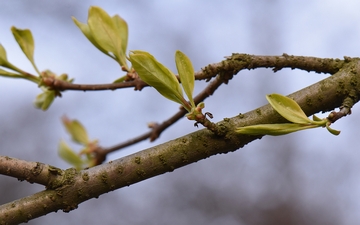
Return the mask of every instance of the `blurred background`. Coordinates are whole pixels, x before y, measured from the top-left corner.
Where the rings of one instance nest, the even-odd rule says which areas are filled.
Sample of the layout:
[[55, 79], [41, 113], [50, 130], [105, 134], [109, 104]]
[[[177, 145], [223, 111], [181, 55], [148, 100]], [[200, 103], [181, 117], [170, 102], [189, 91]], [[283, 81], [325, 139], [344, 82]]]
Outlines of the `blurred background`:
[[[116, 63], [94, 48], [73, 23], [71, 15], [86, 23], [88, 8], [93, 5], [100, 6], [111, 15], [118, 14], [127, 21], [129, 28], [129, 50], [144, 50], [150, 52], [161, 62], [175, 71], [174, 55], [177, 48], [188, 55], [197, 71], [208, 64], [218, 62], [233, 53], [244, 53], [260, 55], [277, 55], [286, 54], [333, 58], [356, 57], [360, 55], [359, 1], [353, 0], [305, 0], [301, 1], [267, 0], [192, 1], [188, 0], [158, 1], [73, 1], [69, 0], [57, 1], [34, 0], [30, 1], [2, 1], [0, 7], [0, 42], [6, 49], [9, 61], [26, 71], [35, 72], [16, 43], [10, 31], [11, 26], [31, 29], [35, 40], [35, 60], [40, 70], [49, 69], [58, 74], [66, 73], [78, 83], [110, 83], [124, 74]], [[356, 224], [360, 219], [360, 161], [358, 131], [360, 123], [360, 108], [358, 103], [353, 109], [353, 114], [335, 123], [332, 127], [343, 132], [335, 137], [322, 128], [278, 137], [265, 137], [229, 154], [218, 155], [174, 171], [101, 196], [79, 205], [78, 209], [65, 214], [61, 211], [30, 221], [29, 224], [222, 224]], [[44, 162], [64, 169], [70, 167], [57, 156], [57, 145], [61, 139], [70, 142], [60, 119], [64, 114], [73, 119], [79, 119], [86, 127], [91, 138], [99, 139], [100, 145], [107, 147], [130, 139], [148, 131], [147, 122], [161, 122], [177, 112], [179, 105], [163, 98], [153, 88], [146, 88], [140, 92], [127, 89], [114, 91], [92, 92], [67, 91], [45, 112], [34, 108], [32, 103], [40, 91], [34, 84], [23, 80], [13, 80], [0, 77], [0, 154], [27, 160]], [[327, 75], [287, 69], [274, 73], [269, 69], [259, 69], [251, 71], [242, 71], [207, 100], [205, 109], [214, 115], [214, 122], [254, 109], [267, 103], [264, 95], [275, 92], [286, 95], [327, 77]], [[109, 161], [164, 142], [197, 130], [191, 121], [183, 119], [168, 129], [154, 142], [145, 141], [108, 156]], [[8, 202], [43, 190], [42, 186], [19, 181], [5, 176], [0, 176], [0, 204]], [[195, 95], [205, 87], [206, 83], [196, 82]], [[81, 146], [71, 145], [78, 150]]]

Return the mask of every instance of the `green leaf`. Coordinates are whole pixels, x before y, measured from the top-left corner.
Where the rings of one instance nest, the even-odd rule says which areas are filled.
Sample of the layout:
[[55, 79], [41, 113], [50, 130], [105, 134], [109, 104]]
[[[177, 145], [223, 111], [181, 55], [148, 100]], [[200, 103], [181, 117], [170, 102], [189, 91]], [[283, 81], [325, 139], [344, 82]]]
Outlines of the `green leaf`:
[[118, 15], [116, 15], [112, 17], [112, 19], [113, 21], [117, 30], [117, 33], [121, 40], [121, 48], [119, 60], [121, 66], [125, 66], [128, 69], [126, 58], [126, 54], [128, 41], [128, 26], [125, 20], [124, 20]]
[[92, 36], [98, 45], [107, 52], [113, 53], [116, 58], [119, 59], [121, 58], [121, 51], [122, 47], [121, 42], [121, 37], [117, 33], [117, 28], [114, 23], [112, 19], [104, 10], [99, 7], [92, 6], [89, 10], [88, 24], [91, 32]]
[[88, 23], [86, 24], [79, 22], [76, 18], [72, 18], [74, 22], [93, 45], [99, 49], [100, 51], [114, 59], [124, 68], [128, 69], [126, 58], [126, 52], [128, 40], [128, 27], [126, 22], [120, 16], [116, 15], [111, 17], [102, 9], [99, 7], [93, 6], [89, 8], [88, 19]]
[[4, 47], [0, 44], [0, 66], [4, 66], [2, 65], [8, 62], [7, 60], [6, 51]]
[[13, 26], [12, 28], [11, 26], [11, 30], [17, 42], [24, 53], [31, 63], [39, 75], [40, 73], [35, 64], [33, 55], [34, 53], [34, 42], [32, 34], [30, 30], [28, 29], [21, 30]]
[[326, 123], [326, 127], [329, 132], [334, 135], [339, 135], [340, 133], [340, 131], [330, 128], [330, 123]]
[[70, 120], [66, 117], [64, 117], [63, 116], [62, 121], [66, 129], [71, 136], [73, 141], [83, 145], [87, 145], [89, 142], [88, 134], [87, 134], [86, 130], [82, 124], [77, 120]]
[[193, 99], [193, 93], [195, 77], [194, 76], [194, 70], [192, 64], [190, 60], [185, 54], [178, 50], [175, 55], [176, 66], [178, 71], [181, 83], [182, 86], [190, 102], [192, 107], [196, 107]]
[[[321, 122], [319, 121], [324, 121], [324, 120], [320, 118], [315, 115], [313, 115], [313, 120], [316, 121]], [[325, 119], [325, 121], [326, 121], [326, 120]]]
[[169, 99], [182, 105], [189, 111], [188, 107], [185, 107], [186, 101], [183, 97], [182, 90], [178, 81], [175, 75], [167, 68], [156, 60], [152, 55], [147, 52], [141, 51], [131, 51], [129, 56], [133, 67], [142, 80], [151, 86], [152, 86], [161, 94], [165, 97]]
[[55, 91], [51, 91], [47, 90], [37, 96], [34, 102], [35, 107], [39, 108], [44, 111], [46, 111], [49, 107], [55, 98]]
[[128, 26], [125, 20], [120, 17], [119, 15], [116, 15], [112, 17], [112, 19], [114, 23], [117, 30], [117, 32], [121, 39], [121, 46], [122, 52], [126, 53], [127, 49], [128, 39]]
[[26, 79], [38, 84], [39, 80], [39, 78], [35, 76], [30, 75], [26, 76], [22, 74], [18, 73], [14, 73], [1, 69], [0, 70], [0, 76], [2, 76], [12, 78], [19, 78]]
[[16, 71], [20, 73], [23, 73], [23, 71], [10, 63], [7, 59], [6, 51], [4, 47], [0, 44], [0, 66], [2, 66], [6, 68], [8, 68], [12, 70]]
[[2, 76], [14, 78], [24, 78], [23, 75], [17, 73], [13, 73], [5, 70], [0, 69], [0, 76]]
[[58, 151], [59, 156], [64, 160], [75, 167], [77, 169], [81, 169], [83, 164], [83, 162], [80, 156], [73, 151], [62, 139], [59, 144]]
[[115, 80], [113, 83], [120, 83], [125, 81], [127, 77], [127, 75], [125, 75]]
[[89, 27], [88, 24], [82, 23], [78, 21], [75, 17], [72, 17], [72, 18], [74, 22], [82, 32], [92, 44], [102, 52], [107, 55], [113, 58], [115, 58], [112, 56], [96, 42], [92, 35]]
[[321, 126], [325, 126], [328, 121], [326, 120], [328, 119], [322, 119], [318, 117], [315, 115], [312, 116], [313, 120], [311, 123], [314, 124]]
[[288, 97], [278, 94], [274, 93], [274, 94], [267, 95], [266, 97], [268, 101], [271, 105], [278, 113], [289, 121], [294, 123], [305, 124], [309, 123], [313, 123], [306, 115], [300, 107], [295, 101]]
[[236, 132], [241, 134], [256, 135], [272, 135], [274, 136], [283, 135], [298, 131], [308, 129], [319, 127], [318, 125], [312, 124], [306, 124], [288, 123], [285, 123], [281, 124], [262, 124], [250, 126], [240, 127], [236, 129]]

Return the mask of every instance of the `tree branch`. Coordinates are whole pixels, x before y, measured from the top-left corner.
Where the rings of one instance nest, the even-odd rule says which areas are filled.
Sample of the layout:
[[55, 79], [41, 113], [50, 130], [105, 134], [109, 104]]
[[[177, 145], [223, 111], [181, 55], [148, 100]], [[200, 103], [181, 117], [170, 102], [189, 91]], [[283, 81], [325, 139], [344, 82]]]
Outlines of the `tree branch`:
[[[180, 107], [180, 110], [174, 115], [160, 124], [160, 125], [156, 124], [153, 126], [151, 131], [141, 135], [137, 137], [122, 143], [116, 145], [109, 148], [99, 148], [94, 152], [96, 155], [96, 159], [97, 165], [101, 164], [102, 162], [106, 160], [106, 155], [110, 153], [131, 145], [150, 138], [151, 142], [155, 140], [159, 137], [161, 133], [173, 124], [180, 119], [184, 117], [187, 112], [183, 107]], [[213, 94], [216, 90], [224, 81], [219, 75], [215, 80], [210, 83], [204, 90], [197, 95], [194, 99], [195, 105], [203, 101], [208, 97]]]
[[[267, 68], [272, 67], [275, 72], [288, 67], [292, 69], [296, 68], [308, 71], [314, 71], [320, 73], [320, 72], [332, 74], [336, 72], [346, 63], [350, 62], [351, 58], [347, 57], [343, 60], [327, 58], [306, 57], [300, 56], [292, 56], [285, 54], [281, 56], [259, 56], [244, 54], [234, 54], [225, 60], [219, 63], [210, 64], [195, 74], [196, 80], [206, 79], [210, 79], [219, 73], [218, 79], [208, 85], [200, 94], [196, 96], [194, 100], [196, 104], [201, 102], [214, 93], [217, 88], [223, 83], [227, 83], [236, 74], [241, 70], [246, 69], [252, 69], [264, 67]], [[106, 155], [109, 153], [150, 138], [150, 142], [156, 140], [164, 130], [183, 117], [187, 112], [181, 107], [180, 111], [170, 118], [159, 125], [155, 125], [151, 131], [125, 142], [109, 148], [99, 148], [96, 152], [98, 165], [106, 159]], [[132, 82], [124, 82], [128, 84]]]
[[1, 174], [17, 178], [20, 180], [25, 180], [31, 183], [37, 183], [43, 185], [47, 185], [56, 179], [57, 174], [60, 169], [38, 162], [30, 162], [23, 160], [12, 158], [5, 156], [0, 156], [0, 174]]
[[289, 55], [284, 53], [282, 56], [260, 56], [244, 54], [237, 54], [233, 53], [232, 56], [226, 57], [226, 59], [219, 63], [211, 64], [205, 67], [199, 72], [195, 74], [198, 80], [205, 79], [209, 80], [216, 74], [220, 73], [224, 71], [231, 71], [235, 74], [244, 69], [248, 69], [249, 70], [257, 68], [272, 68], [275, 73], [283, 68], [299, 69], [304, 70], [309, 72], [312, 71], [319, 73], [327, 73], [334, 74], [347, 63], [351, 61], [351, 57], [344, 57], [344, 60], [328, 58], [319, 58], [313, 57], [295, 56]]
[[148, 86], [145, 82], [139, 79], [136, 79], [129, 81], [117, 83], [101, 84], [74, 84], [66, 81], [60, 80], [53, 78], [47, 78], [44, 82], [50, 89], [55, 90], [63, 91], [67, 90], [82, 91], [97, 91], [110, 90], [114, 90], [123, 88], [127, 88], [134, 87], [136, 91], [137, 90], [141, 90], [143, 87]]
[[[223, 128], [226, 135], [221, 139], [207, 129], [203, 129], [168, 142], [133, 154], [86, 170], [78, 171], [74, 169], [69, 169], [57, 174], [57, 182], [47, 185], [48, 190], [0, 206], [0, 224], [15, 224], [35, 218], [60, 209], [67, 212], [75, 208], [82, 202], [113, 190], [130, 185], [173, 170], [216, 154], [232, 152], [256, 139], [262, 136], [239, 135], [233, 131], [238, 127], [266, 123], [280, 123], [285, 121], [269, 104], [244, 114], [240, 114], [232, 118], [226, 118], [217, 125]], [[351, 97], [354, 103], [358, 102], [360, 95], [360, 64], [358, 60], [353, 60], [334, 75], [290, 95], [301, 107], [308, 116], [321, 111], [328, 111], [342, 106], [344, 99]]]
[[[234, 54], [232, 56], [226, 57], [226, 59], [218, 63], [210, 64], [200, 71], [195, 73], [195, 80], [202, 80], [204, 79], [209, 80], [220, 73], [228, 73], [235, 74], [244, 69], [267, 68], [271, 67], [275, 73], [283, 68], [298, 69], [320, 73], [328, 73], [332, 74], [338, 71], [346, 63], [351, 61], [351, 57], [344, 57], [344, 60], [328, 58], [322, 58], [298, 56], [289, 55], [284, 53], [282, 56], [260, 56], [244, 54]], [[62, 91], [68, 90], [83, 91], [91, 91], [114, 90], [124, 88], [134, 87], [136, 90], [140, 90], [148, 85], [139, 78], [132, 78], [132, 80], [118, 83], [100, 84], [75, 84], [65, 81], [56, 79], [51, 77], [46, 77], [43, 81], [50, 89]]]

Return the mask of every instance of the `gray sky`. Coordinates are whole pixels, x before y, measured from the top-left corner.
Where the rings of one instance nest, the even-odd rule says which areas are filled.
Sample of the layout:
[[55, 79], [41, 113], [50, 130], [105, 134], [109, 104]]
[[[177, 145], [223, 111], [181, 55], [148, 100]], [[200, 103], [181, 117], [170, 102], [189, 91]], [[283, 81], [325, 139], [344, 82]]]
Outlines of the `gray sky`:
[[[66, 73], [78, 83], [108, 83], [123, 75], [119, 66], [92, 46], [72, 22], [71, 15], [86, 23], [88, 7], [97, 4], [111, 15], [118, 14], [129, 23], [129, 50], [139, 49], [148, 51], [169, 68], [175, 70], [174, 55], [177, 48], [187, 54], [192, 61], [196, 71], [210, 63], [218, 62], [235, 52], [262, 55], [280, 55], [284, 53], [295, 55], [341, 58], [345, 56], [357, 57], [360, 49], [359, 4], [356, 0], [332, 1], [236, 0], [228, 1], [141, 1], [55, 1], [35, 0], [31, 1], [2, 1], [0, 9], [0, 43], [5, 47], [9, 60], [22, 69], [33, 72], [30, 64], [17, 45], [10, 31], [11, 26], [31, 29], [35, 40], [35, 59], [40, 70], [49, 69], [58, 74]], [[342, 224], [352, 224], [360, 219], [357, 213], [360, 209], [358, 173], [360, 163], [358, 148], [357, 128], [359, 123], [359, 106], [355, 105], [352, 115], [337, 122], [332, 127], [343, 132], [336, 138], [323, 129], [306, 131], [281, 137], [266, 137], [247, 146], [237, 152], [213, 157], [162, 176], [105, 195], [80, 205], [78, 209], [68, 214], [54, 213], [36, 220], [32, 224], [47, 224], [56, 220], [65, 224], [110, 224], [123, 219], [125, 224], [170, 224], [190, 224], [238, 224], [251, 206], [264, 212], [292, 202], [305, 218], [317, 211]], [[134, 137], [148, 131], [147, 122], [161, 122], [175, 113], [179, 106], [165, 99], [149, 87], [138, 93], [131, 89], [99, 92], [65, 92], [62, 98], [56, 100], [46, 113], [34, 108], [32, 102], [40, 92], [34, 84], [26, 81], [0, 78], [0, 104], [0, 154], [28, 160], [45, 162], [63, 168], [69, 167], [57, 157], [57, 145], [60, 139], [70, 141], [59, 119], [63, 115], [78, 119], [86, 126], [91, 137], [99, 139], [102, 146], [110, 146]], [[252, 71], [242, 71], [231, 80], [229, 85], [221, 87], [206, 103], [206, 111], [213, 113], [215, 122], [253, 109], [266, 103], [265, 95], [273, 92], [288, 94], [322, 79], [328, 75], [286, 69], [275, 74], [269, 68]], [[111, 160], [197, 130], [190, 121], [184, 119], [165, 131], [158, 140], [153, 143], [146, 141], [110, 155]], [[11, 200], [30, 194], [43, 188], [24, 183]], [[213, 199], [209, 204], [227, 210], [214, 209], [220, 216], [208, 217], [215, 213], [196, 206], [196, 201], [206, 204], [206, 199]], [[196, 83], [195, 94], [204, 87], [204, 83]], [[102, 209], [98, 215], [92, 211]], [[243, 219], [244, 224], [253, 220]], [[238, 202], [246, 202], [247, 208]], [[14, 181], [11, 185], [19, 185]]]

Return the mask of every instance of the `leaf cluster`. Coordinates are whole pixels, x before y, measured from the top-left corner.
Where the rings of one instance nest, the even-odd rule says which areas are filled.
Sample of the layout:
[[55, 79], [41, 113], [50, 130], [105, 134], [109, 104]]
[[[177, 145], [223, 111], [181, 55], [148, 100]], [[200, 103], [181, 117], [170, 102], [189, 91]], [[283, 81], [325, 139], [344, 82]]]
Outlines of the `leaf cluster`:
[[169, 99], [182, 105], [186, 110], [190, 112], [195, 106], [193, 98], [194, 80], [194, 70], [190, 60], [185, 54], [180, 51], [176, 51], [175, 55], [175, 59], [181, 83], [182, 86], [190, 102], [190, 103], [185, 100], [183, 94], [180, 84], [178, 80], [174, 74], [166, 67], [155, 59], [150, 53], [143, 51], [135, 50], [137, 51], [131, 51], [129, 58], [135, 70], [142, 80], [148, 84], [156, 89], [160, 94]]
[[79, 22], [75, 17], [72, 18], [74, 22], [92, 44], [102, 52], [112, 58], [119, 63], [122, 68], [127, 71], [128, 67], [126, 61], [126, 52], [128, 41], [128, 27], [126, 21], [124, 20], [118, 15], [111, 17], [102, 9], [99, 7], [93, 6], [89, 8], [87, 24]]
[[321, 119], [313, 115], [313, 120], [309, 119], [298, 104], [292, 99], [288, 97], [276, 93], [265, 96], [270, 104], [280, 115], [292, 123], [270, 124], [261, 124], [249, 126], [241, 127], [237, 128], [236, 132], [241, 134], [256, 135], [271, 135], [275, 136], [288, 134], [294, 132], [302, 130], [320, 127], [326, 127], [329, 132], [335, 135], [340, 134], [340, 131], [335, 130], [330, 127], [331, 122], [327, 118]]
[[[77, 169], [82, 169], [86, 167], [91, 167], [96, 165], [96, 162], [93, 153], [99, 148], [97, 140], [90, 140], [88, 136], [87, 132], [83, 125], [77, 120], [71, 120], [64, 116], [62, 120], [67, 132], [69, 133], [73, 141], [83, 146], [83, 147], [79, 154], [75, 153], [75, 151], [70, 148], [64, 140], [60, 141], [58, 149], [59, 156], [64, 160], [73, 166]], [[84, 157], [81, 156], [86, 156]]]
[[0, 68], [0, 76], [12, 78], [18, 78], [25, 79], [31, 81], [35, 83], [41, 88], [43, 92], [37, 96], [33, 104], [38, 108], [45, 110], [51, 105], [56, 96], [61, 96], [60, 91], [52, 90], [47, 87], [45, 80], [50, 78], [53, 80], [57, 79], [69, 82], [73, 82], [73, 79], [68, 79], [68, 76], [65, 74], [58, 76], [53, 73], [49, 70], [43, 71], [45, 72], [40, 72], [35, 63], [34, 56], [34, 40], [31, 31], [28, 29], [19, 29], [13, 26], [11, 30], [14, 37], [21, 49], [32, 65], [38, 75], [38, 77], [22, 70], [14, 65], [8, 60], [5, 48], [0, 44], [0, 67], [7, 69], [5, 70]]

